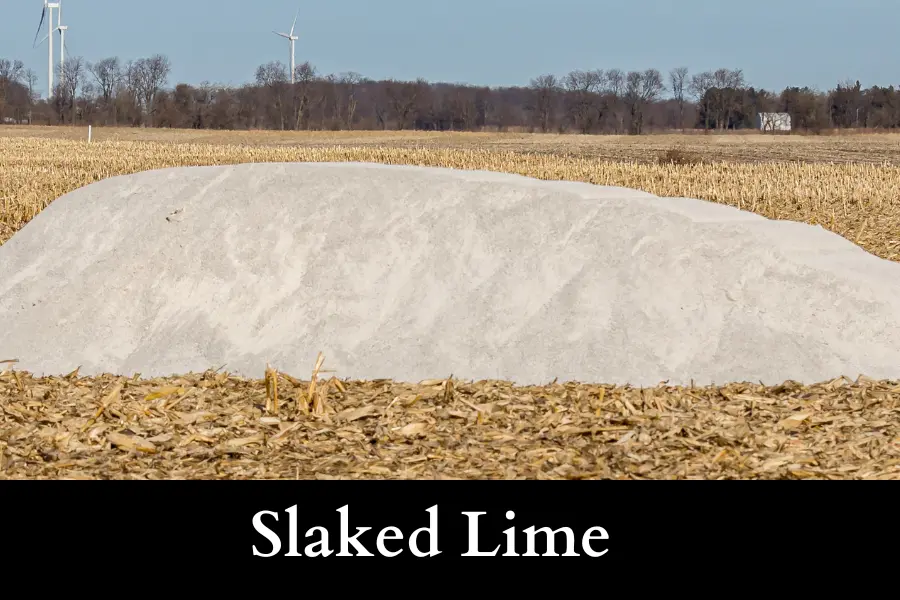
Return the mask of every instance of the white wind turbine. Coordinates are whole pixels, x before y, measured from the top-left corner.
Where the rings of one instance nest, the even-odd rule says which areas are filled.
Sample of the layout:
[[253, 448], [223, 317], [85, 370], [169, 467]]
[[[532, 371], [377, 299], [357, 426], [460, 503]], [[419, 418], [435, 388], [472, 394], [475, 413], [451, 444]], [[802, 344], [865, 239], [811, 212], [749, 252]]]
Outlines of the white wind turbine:
[[289, 34], [278, 32], [273, 30], [273, 33], [289, 40], [290, 44], [290, 74], [291, 84], [295, 83], [295, 51], [294, 53], [295, 45], [295, 41], [299, 39], [298, 36], [294, 36], [294, 28], [296, 24], [297, 17], [299, 16], [299, 8], [298, 10], [293, 23]]
[[53, 48], [52, 35], [54, 30], [53, 25], [53, 9], [60, 9], [60, 2], [51, 2], [44, 0], [44, 3], [41, 20], [36, 34], [34, 48], [37, 44], [37, 37], [42, 29], [45, 17], [49, 16], [48, 23], [48, 35], [41, 42], [48, 39], [48, 90], [47, 99], [51, 98], [53, 94]]
[[[68, 28], [69, 27], [62, 24], [61, 13], [61, 0], [57, 1], [58, 12], [57, 10], [58, 25], [57, 29], [59, 30], [60, 34], [60, 65], [64, 64], [64, 60], [66, 47], [65, 42], [65, 33]], [[52, 25], [52, 19], [51, 22]]]

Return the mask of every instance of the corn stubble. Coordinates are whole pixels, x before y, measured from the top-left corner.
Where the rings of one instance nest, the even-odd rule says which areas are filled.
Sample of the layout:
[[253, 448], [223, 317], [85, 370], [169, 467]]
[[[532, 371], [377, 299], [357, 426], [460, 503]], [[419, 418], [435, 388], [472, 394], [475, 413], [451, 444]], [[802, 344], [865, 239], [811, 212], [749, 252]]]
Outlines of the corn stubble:
[[[447, 379], [408, 384], [386, 380], [341, 382], [320, 386], [271, 370], [264, 381], [247, 380], [218, 371], [147, 380], [109, 376], [33, 378], [30, 374], [7, 369], [0, 374], [0, 479], [280, 479], [526, 479], [900, 479], [900, 427], [896, 413], [900, 384], [861, 378], [855, 382], [842, 378], [807, 387], [791, 382], [772, 387], [744, 384], [697, 388], [659, 387], [648, 389], [581, 383], [520, 387], [501, 381], [464, 382]], [[273, 411], [273, 382], [277, 383], [281, 410]], [[311, 409], [310, 389], [315, 389], [318, 409]]]
[[[533, 478], [539, 479], [660, 478], [900, 478], [900, 383], [862, 379], [852, 382], [841, 378], [809, 387], [791, 382], [776, 387], [735, 383], [719, 387], [639, 389], [595, 383], [552, 383], [542, 387], [516, 387], [507, 382], [466, 382], [445, 378], [411, 384], [383, 380], [362, 382], [322, 378], [324, 357], [319, 353], [308, 381], [284, 373], [297, 365], [267, 366], [264, 380], [246, 380], [216, 371], [149, 380], [134, 376], [79, 377], [77, 370], [63, 377], [36, 378], [15, 368], [15, 357], [0, 362], [0, 478]], [[106, 177], [165, 167], [289, 161], [362, 161], [504, 171], [546, 179], [564, 179], [641, 189], [658, 195], [695, 197], [734, 206], [766, 216], [821, 225], [885, 259], [900, 261], [900, 165], [863, 163], [718, 161], [666, 152], [660, 160], [613, 162], [596, 156], [482, 147], [297, 146], [109, 141], [92, 143], [41, 137], [0, 137], [0, 245], [58, 196]]]

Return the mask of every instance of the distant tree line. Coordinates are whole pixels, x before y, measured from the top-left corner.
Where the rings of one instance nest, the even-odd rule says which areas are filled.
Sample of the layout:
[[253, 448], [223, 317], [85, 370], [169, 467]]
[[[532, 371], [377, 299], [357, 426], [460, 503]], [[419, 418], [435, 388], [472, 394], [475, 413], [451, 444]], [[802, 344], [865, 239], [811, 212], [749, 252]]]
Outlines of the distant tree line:
[[900, 128], [900, 91], [893, 86], [862, 88], [859, 82], [843, 82], [825, 93], [805, 87], [790, 87], [777, 92], [749, 86], [741, 70], [722, 69], [692, 74], [684, 67], [664, 74], [655, 69], [627, 72], [616, 69], [571, 72], [562, 77], [547, 74], [534, 78], [528, 86], [495, 88], [417, 81], [370, 80], [355, 72], [322, 75], [308, 62], [296, 67], [292, 84], [289, 69], [279, 61], [258, 66], [253, 82], [234, 88], [207, 83], [168, 85], [172, 65], [166, 56], [160, 55], [124, 62], [115, 56], [92, 63], [73, 56], [58, 66], [54, 95], [49, 102], [34, 93], [39, 81], [37, 74], [17, 60], [0, 59], [0, 123], [79, 124], [210, 129], [512, 131], [636, 134], [673, 129], [729, 130], [755, 128], [757, 112], [789, 112], [794, 130], [817, 131], [832, 128]]

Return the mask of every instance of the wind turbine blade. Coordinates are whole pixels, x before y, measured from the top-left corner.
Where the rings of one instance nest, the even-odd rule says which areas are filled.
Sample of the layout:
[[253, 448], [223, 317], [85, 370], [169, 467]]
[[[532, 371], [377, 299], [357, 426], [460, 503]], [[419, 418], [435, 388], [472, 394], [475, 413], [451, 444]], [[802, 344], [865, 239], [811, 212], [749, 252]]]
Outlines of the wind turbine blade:
[[286, 34], [278, 32], [273, 30], [273, 33], [282, 37], [288, 38], [290, 37]]
[[295, 16], [294, 23], [293, 21], [292, 27], [290, 31], [290, 35], [293, 36], [294, 28], [296, 24], [297, 19], [299, 15], [300, 10], [298, 9], [297, 13]]
[[46, 15], [46, 6], [45, 6], [42, 11], [42, 15], [40, 23], [37, 31], [35, 37], [35, 42], [32, 47], [34, 47], [37, 45], [36, 42], [38, 36], [43, 25], [44, 19]]
[[49, 32], [40, 42], [39, 44], [43, 44], [50, 36]]

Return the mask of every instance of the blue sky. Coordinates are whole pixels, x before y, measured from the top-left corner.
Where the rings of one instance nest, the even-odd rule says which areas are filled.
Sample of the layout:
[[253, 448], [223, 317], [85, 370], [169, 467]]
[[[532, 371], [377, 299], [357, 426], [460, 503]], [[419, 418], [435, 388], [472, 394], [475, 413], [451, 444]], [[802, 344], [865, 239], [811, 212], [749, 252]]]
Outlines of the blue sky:
[[[299, 7], [297, 63], [309, 60], [323, 73], [355, 71], [372, 78], [425, 79], [483, 85], [526, 85], [532, 77], [548, 72], [561, 75], [572, 69], [618, 68], [629, 70], [655, 67], [664, 72], [675, 66], [686, 66], [693, 72], [721, 67], [742, 68], [752, 86], [780, 89], [787, 85], [806, 85], [824, 90], [847, 78], [859, 79], [863, 85], [900, 85], [900, 53], [896, 41], [900, 17], [900, 0], [647, 0], [630, 2], [607, 0], [286, 0], [142, 0], [63, 0], [64, 23], [70, 27], [66, 40], [70, 52], [91, 61], [115, 54], [126, 60], [163, 52], [174, 63], [170, 82], [239, 84], [252, 80], [257, 65], [273, 60], [289, 61], [288, 42], [271, 31], [288, 29]], [[47, 47], [32, 48], [43, 0], [0, 0], [0, 57], [21, 59], [39, 74], [39, 91], [46, 87]], [[58, 35], [53, 52], [58, 55]]]

